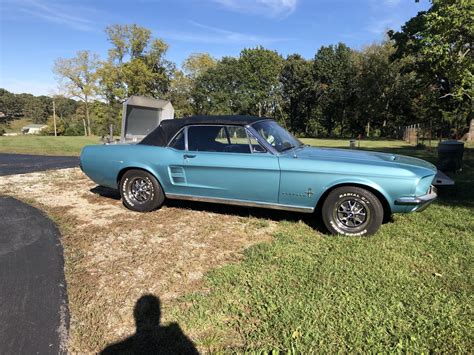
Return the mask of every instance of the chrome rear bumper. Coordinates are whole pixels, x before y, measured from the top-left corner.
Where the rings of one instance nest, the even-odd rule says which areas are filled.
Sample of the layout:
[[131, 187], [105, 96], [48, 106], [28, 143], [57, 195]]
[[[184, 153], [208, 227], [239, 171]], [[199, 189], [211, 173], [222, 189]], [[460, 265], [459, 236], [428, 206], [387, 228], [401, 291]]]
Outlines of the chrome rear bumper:
[[420, 212], [427, 208], [437, 197], [437, 189], [432, 184], [428, 193], [424, 195], [413, 197], [402, 197], [396, 200], [394, 204], [401, 205], [411, 205], [415, 206], [414, 210]]

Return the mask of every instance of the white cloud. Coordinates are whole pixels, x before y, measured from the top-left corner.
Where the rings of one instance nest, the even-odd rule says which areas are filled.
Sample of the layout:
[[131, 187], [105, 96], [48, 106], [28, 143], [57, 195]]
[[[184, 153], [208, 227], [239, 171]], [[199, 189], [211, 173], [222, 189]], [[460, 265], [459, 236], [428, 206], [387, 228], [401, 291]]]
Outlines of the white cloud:
[[188, 32], [176, 31], [159, 31], [160, 36], [172, 40], [197, 43], [220, 44], [230, 44], [251, 45], [266, 44], [290, 40], [289, 38], [283, 38], [269, 37], [252, 34], [242, 33], [206, 25], [193, 21], [189, 21], [190, 24], [195, 27], [195, 31]]
[[399, 30], [401, 26], [406, 20], [403, 15], [403, 11], [400, 10], [404, 5], [401, 0], [371, 0], [369, 8], [371, 15], [368, 19], [366, 30], [371, 33], [381, 36], [385, 35], [387, 31], [391, 29], [395, 30]]
[[63, 25], [81, 31], [95, 31], [95, 23], [91, 18], [91, 12], [96, 12], [93, 10], [80, 7], [76, 7], [65, 3], [59, 4], [47, 3], [37, 0], [20, 0], [18, 1], [7, 1], [6, 4], [12, 5], [12, 11], [17, 13], [20, 12], [47, 22]]
[[228, 9], [234, 11], [245, 13], [257, 14], [272, 17], [282, 16], [283, 17], [287, 16], [294, 12], [298, 4], [298, 0], [212, 0]]

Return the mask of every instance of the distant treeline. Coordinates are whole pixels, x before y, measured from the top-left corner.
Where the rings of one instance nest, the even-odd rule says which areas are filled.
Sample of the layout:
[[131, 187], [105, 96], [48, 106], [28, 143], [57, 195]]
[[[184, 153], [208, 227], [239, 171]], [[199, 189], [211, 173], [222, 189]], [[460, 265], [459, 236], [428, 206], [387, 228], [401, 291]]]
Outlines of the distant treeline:
[[[63, 134], [106, 134], [111, 123], [119, 130], [121, 103], [133, 94], [170, 99], [179, 118], [195, 114], [243, 114], [272, 117], [276, 119], [296, 134], [310, 136], [355, 136], [362, 135], [392, 137], [400, 136], [400, 127], [416, 123], [431, 127], [434, 135], [449, 126], [457, 135], [462, 134], [472, 116], [474, 19], [474, 2], [461, 0], [432, 0], [432, 7], [406, 22], [400, 32], [388, 31], [386, 41], [358, 50], [351, 49], [343, 43], [321, 47], [312, 59], [307, 59], [296, 53], [285, 57], [274, 51], [260, 47], [242, 50], [238, 57], [224, 57], [218, 60], [205, 53], [191, 54], [180, 68], [165, 58], [168, 46], [162, 39], [153, 38], [150, 30], [136, 25], [113, 25], [105, 28], [111, 45], [107, 59], [102, 59], [89, 51], [78, 51], [74, 58], [58, 58], [52, 71], [61, 79], [60, 86], [67, 97], [72, 97], [79, 101], [55, 97], [57, 113], [61, 118]], [[2, 90], [0, 94], [0, 110], [14, 117], [23, 115], [37, 122], [45, 122], [51, 115], [51, 98], [23, 94], [14, 95]]]

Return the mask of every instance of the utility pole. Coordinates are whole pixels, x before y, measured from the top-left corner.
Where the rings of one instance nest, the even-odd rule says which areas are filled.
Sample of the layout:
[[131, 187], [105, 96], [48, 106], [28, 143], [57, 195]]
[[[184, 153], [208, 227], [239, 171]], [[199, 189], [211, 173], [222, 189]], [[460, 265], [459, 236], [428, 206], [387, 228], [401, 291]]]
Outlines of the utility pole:
[[57, 134], [56, 120], [55, 105], [55, 101], [53, 98], [53, 117], [54, 131], [54, 135], [56, 138]]

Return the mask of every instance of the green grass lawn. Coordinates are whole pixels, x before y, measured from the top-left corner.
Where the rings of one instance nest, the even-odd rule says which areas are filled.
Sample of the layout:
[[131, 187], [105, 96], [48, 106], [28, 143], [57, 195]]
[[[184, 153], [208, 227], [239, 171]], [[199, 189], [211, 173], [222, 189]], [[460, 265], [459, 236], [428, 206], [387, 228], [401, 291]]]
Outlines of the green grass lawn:
[[17, 153], [26, 154], [49, 155], [71, 155], [78, 156], [85, 145], [97, 144], [101, 144], [99, 137], [69, 136], [61, 136], [57, 137], [47, 136], [19, 135], [21, 136], [0, 136], [0, 153]]
[[[474, 193], [474, 153], [467, 150], [463, 172], [455, 175], [458, 190], [442, 191], [439, 200], [423, 212], [395, 216], [393, 221], [382, 226], [381, 231], [372, 237], [356, 238], [323, 235], [312, 228], [317, 224], [312, 218], [302, 219], [301, 215], [276, 214], [269, 217], [261, 216], [263, 224], [266, 218], [281, 220], [273, 242], [260, 244], [250, 248], [241, 263], [226, 266], [207, 275], [203, 291], [187, 296], [175, 307], [168, 311], [188, 333], [193, 335], [200, 346], [214, 352], [282, 351], [293, 353], [376, 352], [424, 352], [469, 353], [474, 348], [473, 315], [474, 288], [473, 279]], [[394, 148], [385, 148], [380, 150], [401, 152], [433, 160], [436, 154], [421, 150], [410, 150], [402, 144]]]

